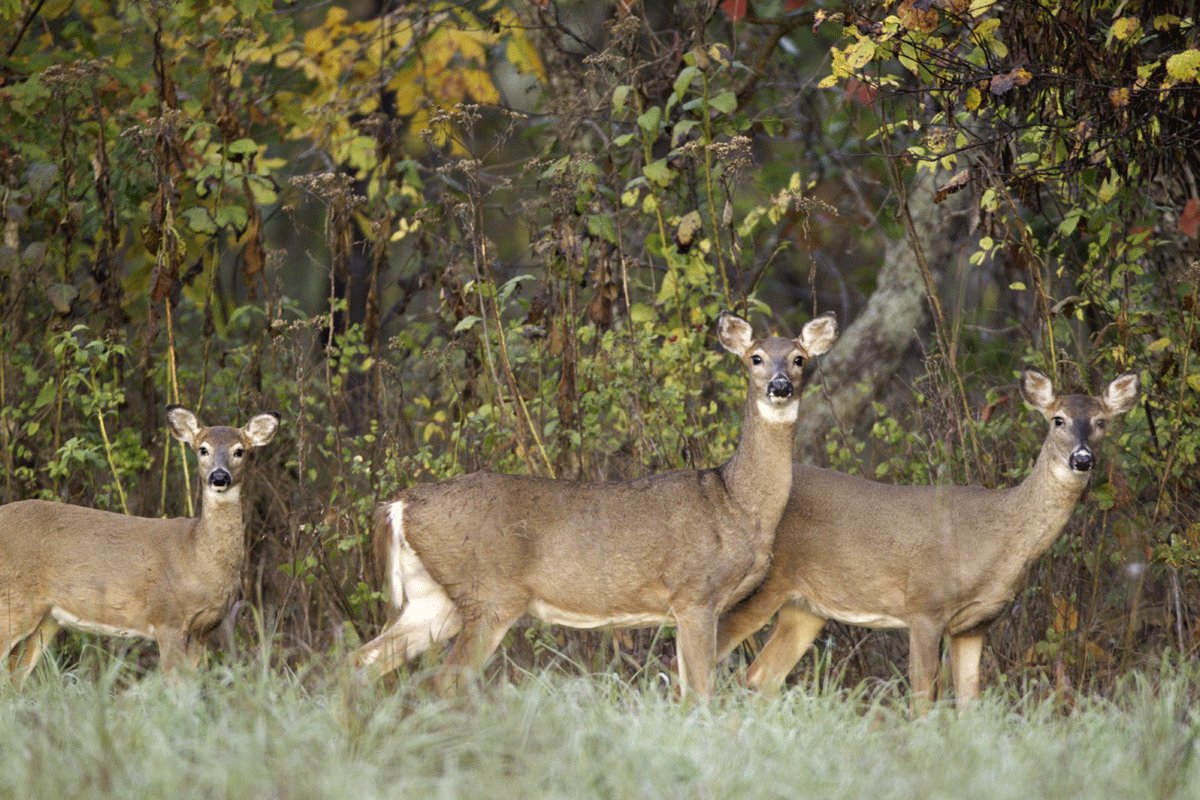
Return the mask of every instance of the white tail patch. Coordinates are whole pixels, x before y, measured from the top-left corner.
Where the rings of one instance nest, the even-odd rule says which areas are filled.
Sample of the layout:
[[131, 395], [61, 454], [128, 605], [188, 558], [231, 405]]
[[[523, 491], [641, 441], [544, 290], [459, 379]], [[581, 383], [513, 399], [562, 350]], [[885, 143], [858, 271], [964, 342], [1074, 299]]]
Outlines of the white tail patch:
[[388, 511], [388, 518], [391, 528], [391, 539], [389, 553], [390, 598], [393, 605], [399, 611], [404, 605], [404, 596], [403, 573], [401, 568], [402, 558], [402, 549], [408, 546], [403, 534], [403, 515], [404, 509], [402, 500], [390, 504]]
[[444, 641], [458, 632], [462, 626], [461, 614], [443, 588], [433, 578], [407, 540], [404, 531], [404, 501], [397, 501], [389, 505], [387, 514], [391, 529], [391, 546], [389, 554], [389, 573], [392, 604], [400, 611], [399, 619], [382, 635], [364, 650], [362, 665], [370, 665], [382, 655], [385, 649], [395, 648], [400, 651], [404, 660], [410, 660], [426, 650], [434, 643]]

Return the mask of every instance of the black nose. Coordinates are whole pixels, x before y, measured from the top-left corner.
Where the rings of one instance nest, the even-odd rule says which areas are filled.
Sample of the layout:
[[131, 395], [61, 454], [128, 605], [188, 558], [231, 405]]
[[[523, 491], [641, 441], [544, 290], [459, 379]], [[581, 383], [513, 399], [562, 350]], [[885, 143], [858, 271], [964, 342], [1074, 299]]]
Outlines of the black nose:
[[768, 385], [768, 395], [772, 397], [780, 397], [785, 398], [791, 396], [793, 392], [793, 387], [791, 381], [781, 375], [772, 379]]
[[218, 468], [214, 470], [210, 473], [208, 478], [210, 485], [216, 488], [224, 488], [229, 486], [232, 481], [232, 477], [227, 470]]
[[1093, 454], [1089, 450], [1081, 449], [1072, 453], [1069, 459], [1069, 464], [1072, 469], [1077, 471], [1084, 472], [1090, 471], [1093, 467], [1095, 462]]

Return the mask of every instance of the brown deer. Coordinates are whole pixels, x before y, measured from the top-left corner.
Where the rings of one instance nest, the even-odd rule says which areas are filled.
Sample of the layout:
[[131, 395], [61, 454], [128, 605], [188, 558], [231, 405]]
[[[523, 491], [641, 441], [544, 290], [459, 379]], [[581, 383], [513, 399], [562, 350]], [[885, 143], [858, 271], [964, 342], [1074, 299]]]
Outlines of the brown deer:
[[949, 633], [953, 685], [960, 708], [977, 697], [984, 631], [1022, 587], [1030, 567], [1060, 535], [1088, 481], [1107, 422], [1134, 407], [1138, 392], [1138, 376], [1125, 373], [1111, 382], [1101, 396], [1056, 396], [1049, 377], [1030, 369], [1021, 377], [1023, 399], [1050, 421], [1049, 431], [1031, 474], [1018, 486], [996, 491], [972, 486], [900, 486], [883, 484], [810, 466], [794, 464], [791, 496], [777, 531], [770, 571], [762, 586], [720, 621], [718, 655], [722, 658], [779, 612], [772, 635], [747, 672], [746, 683], [754, 689], [777, 690], [828, 620], [874, 628], [908, 628], [910, 647], [909, 676], [915, 709], [924, 710], [932, 699], [942, 636]]
[[[258, 414], [244, 427], [203, 427], [192, 412], [178, 405], [168, 405], [167, 418], [172, 435], [195, 450], [204, 488], [200, 518], [141, 518], [67, 504], [32, 499], [0, 506], [0, 658], [9, 658], [10, 675], [19, 689], [60, 627], [115, 637], [155, 639], [163, 668], [167, 672], [182, 663], [195, 667], [204, 651], [204, 638], [220, 621], [237, 588], [244, 552], [244, 531], [239, 487], [249, 450], [267, 444], [277, 432], [278, 414]], [[23, 641], [24, 651], [13, 652]]]
[[742, 437], [731, 460], [716, 469], [675, 471], [631, 481], [577, 482], [476, 472], [440, 483], [414, 486], [380, 509], [376, 533], [377, 555], [389, 571], [392, 601], [400, 614], [379, 636], [355, 652], [353, 661], [370, 675], [382, 675], [457, 634], [434, 684], [443, 692], [479, 670], [513, 624], [524, 615], [575, 628], [660, 626], [673, 623], [677, 628], [681, 692], [709, 696], [718, 615], [751, 591], [767, 572], [772, 537], [790, 489], [793, 432], [798, 412], [798, 391], [804, 361], [826, 351], [836, 337], [836, 321], [831, 313], [808, 322], [798, 338], [754, 338], [750, 324], [735, 316], [723, 313], [717, 322], [720, 344], [740, 358], [750, 377]]

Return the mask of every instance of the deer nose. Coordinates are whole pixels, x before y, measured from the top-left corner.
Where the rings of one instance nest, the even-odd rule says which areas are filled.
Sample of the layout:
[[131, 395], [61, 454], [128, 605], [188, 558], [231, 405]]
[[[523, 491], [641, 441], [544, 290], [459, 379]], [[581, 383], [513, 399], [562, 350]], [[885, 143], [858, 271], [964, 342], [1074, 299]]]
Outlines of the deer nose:
[[1091, 451], [1085, 448], [1081, 448], [1071, 453], [1069, 460], [1069, 464], [1072, 469], [1077, 471], [1084, 472], [1090, 471], [1093, 467], [1095, 463], [1094, 455]]
[[217, 468], [210, 473], [208, 479], [209, 484], [215, 488], [223, 489], [229, 486], [232, 481], [232, 475], [226, 470], [221, 468]]
[[773, 378], [769, 383], [767, 388], [767, 392], [770, 397], [786, 398], [792, 395], [793, 391], [793, 386], [791, 382], [787, 377], [781, 375]]

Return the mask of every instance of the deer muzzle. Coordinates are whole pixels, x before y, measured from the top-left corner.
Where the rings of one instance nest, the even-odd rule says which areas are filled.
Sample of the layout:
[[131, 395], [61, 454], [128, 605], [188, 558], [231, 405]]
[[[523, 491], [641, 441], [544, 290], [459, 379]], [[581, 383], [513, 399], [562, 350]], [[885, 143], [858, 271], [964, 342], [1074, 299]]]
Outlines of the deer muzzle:
[[1080, 447], [1071, 453], [1069, 460], [1069, 465], [1073, 470], [1081, 472], [1088, 472], [1095, 466], [1095, 458], [1092, 452], [1087, 447]]
[[209, 485], [217, 489], [222, 490], [228, 488], [232, 482], [232, 476], [228, 471], [222, 468], [216, 468], [209, 473], [208, 478]]
[[785, 375], [777, 375], [768, 383], [767, 390], [768, 397], [773, 398], [786, 399], [792, 395], [794, 390], [792, 383]]

